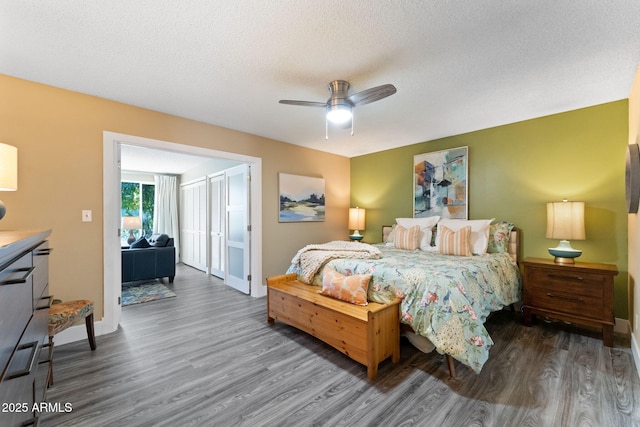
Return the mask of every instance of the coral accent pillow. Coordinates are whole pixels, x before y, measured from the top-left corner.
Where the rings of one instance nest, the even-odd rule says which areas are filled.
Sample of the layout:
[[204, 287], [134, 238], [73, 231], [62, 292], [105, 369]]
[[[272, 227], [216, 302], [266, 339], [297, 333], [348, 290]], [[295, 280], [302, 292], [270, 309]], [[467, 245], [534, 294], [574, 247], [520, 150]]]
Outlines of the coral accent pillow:
[[438, 248], [438, 253], [447, 255], [464, 256], [472, 256], [472, 252], [470, 246], [471, 226], [467, 226], [454, 231], [445, 226], [441, 226], [440, 231], [440, 242]]
[[329, 267], [325, 267], [323, 271], [322, 289], [319, 293], [357, 305], [365, 306], [368, 305], [367, 297], [368, 285], [372, 276], [368, 274], [366, 275], [354, 275], [346, 276], [336, 271]]
[[394, 248], [400, 249], [415, 250], [419, 248], [420, 226], [416, 225], [408, 229], [398, 224], [395, 229], [394, 238]]

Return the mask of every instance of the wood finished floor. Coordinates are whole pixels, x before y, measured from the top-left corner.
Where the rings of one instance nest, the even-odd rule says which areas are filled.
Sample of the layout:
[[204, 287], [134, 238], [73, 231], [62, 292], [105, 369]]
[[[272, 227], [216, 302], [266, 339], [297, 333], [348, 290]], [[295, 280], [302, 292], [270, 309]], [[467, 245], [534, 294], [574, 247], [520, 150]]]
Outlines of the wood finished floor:
[[542, 322], [531, 328], [522, 326], [520, 314], [503, 311], [492, 317], [486, 324], [495, 342], [489, 361], [478, 376], [456, 361], [457, 379], [449, 379], [444, 357], [436, 353], [422, 354], [403, 339], [399, 363], [382, 362], [376, 381], [367, 381], [366, 368], [314, 338], [278, 322], [272, 327], [266, 323], [266, 300], [248, 297], [189, 267], [180, 266], [173, 284], [168, 285], [178, 297], [123, 308], [121, 328], [113, 334], [97, 337], [97, 351], [91, 352], [86, 341], [59, 346], [55, 351], [55, 384], [46, 395], [50, 403], [72, 404], [72, 412], [44, 414], [40, 426], [424, 426], [640, 426], [640, 384], [628, 344], [617, 336], [615, 348], [604, 347], [599, 339], [567, 332]]

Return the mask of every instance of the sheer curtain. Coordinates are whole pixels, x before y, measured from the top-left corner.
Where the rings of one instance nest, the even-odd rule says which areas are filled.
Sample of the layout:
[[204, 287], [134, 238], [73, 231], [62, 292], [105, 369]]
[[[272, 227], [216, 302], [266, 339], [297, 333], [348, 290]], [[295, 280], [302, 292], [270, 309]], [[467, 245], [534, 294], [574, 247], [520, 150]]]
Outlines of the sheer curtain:
[[176, 249], [176, 261], [179, 261], [179, 233], [178, 214], [177, 177], [168, 175], [155, 175], [155, 192], [154, 223], [154, 231], [157, 233], [164, 233], [174, 238], [174, 245]]

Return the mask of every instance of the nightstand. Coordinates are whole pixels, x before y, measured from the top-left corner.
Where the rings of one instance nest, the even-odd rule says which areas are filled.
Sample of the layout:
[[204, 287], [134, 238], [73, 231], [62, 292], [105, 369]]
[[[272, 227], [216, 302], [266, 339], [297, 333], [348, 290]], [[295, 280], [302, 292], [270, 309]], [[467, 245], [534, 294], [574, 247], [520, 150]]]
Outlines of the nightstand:
[[604, 346], [613, 347], [613, 330], [615, 322], [613, 304], [614, 284], [613, 280], [618, 273], [616, 265], [582, 262], [577, 262], [573, 264], [557, 264], [552, 259], [532, 258], [527, 258], [523, 261], [524, 269], [524, 288], [523, 323], [527, 326], [531, 326], [533, 318], [537, 315], [544, 316], [602, 330]]

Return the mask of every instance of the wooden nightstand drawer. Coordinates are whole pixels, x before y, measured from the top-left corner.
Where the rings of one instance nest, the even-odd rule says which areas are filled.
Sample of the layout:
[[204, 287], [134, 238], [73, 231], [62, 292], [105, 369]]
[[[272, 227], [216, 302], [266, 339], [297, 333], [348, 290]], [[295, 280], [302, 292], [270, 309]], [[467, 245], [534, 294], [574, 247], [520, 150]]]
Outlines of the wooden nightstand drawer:
[[533, 287], [527, 291], [528, 295], [526, 303], [530, 301], [534, 302], [535, 306], [542, 309], [560, 312], [562, 313], [573, 314], [596, 319], [601, 319], [603, 311], [603, 299], [574, 292], [567, 287], [560, 286], [557, 290], [547, 287]]
[[527, 271], [528, 282], [534, 287], [550, 291], [554, 291], [576, 295], [577, 294], [584, 296], [590, 296], [598, 298], [602, 298], [605, 279], [604, 275], [569, 271], [565, 272], [533, 267], [529, 267]]

